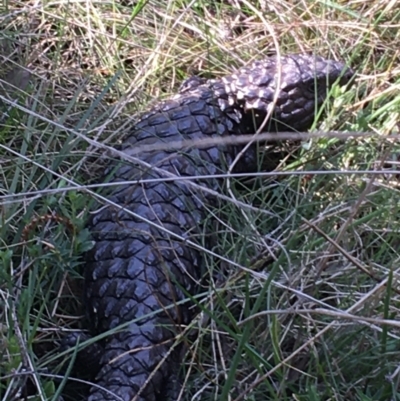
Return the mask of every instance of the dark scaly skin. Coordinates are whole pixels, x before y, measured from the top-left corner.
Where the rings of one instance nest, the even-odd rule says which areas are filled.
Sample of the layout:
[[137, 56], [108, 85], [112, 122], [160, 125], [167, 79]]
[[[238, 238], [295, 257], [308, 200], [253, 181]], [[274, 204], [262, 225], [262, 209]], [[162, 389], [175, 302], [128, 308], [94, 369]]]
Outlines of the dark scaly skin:
[[[217, 206], [216, 199], [192, 187], [185, 181], [155, 182], [114, 187], [108, 197], [112, 201], [141, 217], [134, 217], [127, 212], [109, 206], [100, 208], [89, 222], [95, 244], [85, 257], [86, 306], [93, 334], [101, 333], [131, 321], [127, 328], [107, 337], [95, 385], [91, 390], [89, 401], [121, 400], [156, 401], [164, 400], [179, 361], [178, 347], [168, 355], [180, 325], [187, 325], [192, 318], [188, 302], [177, 307], [176, 303], [187, 298], [181, 288], [194, 295], [199, 289], [198, 283], [203, 273], [203, 253], [168, 233], [173, 232], [183, 239], [201, 243], [203, 237], [207, 248], [207, 227], [204, 223], [208, 205]], [[128, 154], [130, 149], [153, 143], [254, 133], [252, 111], [258, 115], [256, 122], [262, 121], [274, 96], [277, 82], [277, 63], [274, 57], [256, 63], [220, 80], [193, 80], [186, 83], [179, 94], [159, 104], [143, 115], [124, 142], [122, 150]], [[264, 130], [274, 131], [294, 129], [305, 130], [312, 125], [316, 108], [326, 99], [326, 90], [343, 74], [344, 64], [304, 55], [294, 55], [281, 58], [281, 90], [274, 116], [280, 122], [265, 126]], [[226, 146], [174, 151], [145, 152], [138, 157], [151, 165], [179, 176], [211, 175], [225, 172], [243, 146]], [[116, 169], [112, 182], [163, 177], [160, 173], [135, 164], [125, 164]], [[236, 167], [237, 172], [257, 171], [256, 150], [253, 146], [246, 151], [244, 159]], [[196, 181], [216, 191], [221, 191], [221, 180], [211, 179]], [[354, 74], [347, 69], [339, 83], [346, 84]], [[155, 315], [148, 317], [143, 316], [158, 311]], [[100, 390], [97, 385], [109, 391]]]

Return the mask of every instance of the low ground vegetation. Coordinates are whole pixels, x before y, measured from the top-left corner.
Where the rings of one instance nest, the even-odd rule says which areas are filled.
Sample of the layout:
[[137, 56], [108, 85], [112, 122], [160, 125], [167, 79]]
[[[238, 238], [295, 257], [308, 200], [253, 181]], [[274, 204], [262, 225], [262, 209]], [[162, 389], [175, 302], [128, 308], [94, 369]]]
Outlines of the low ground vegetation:
[[[5, 1], [0, 19], [1, 74], [0, 169], [0, 392], [2, 400], [55, 400], [62, 392], [65, 399], [79, 399], [61, 366], [64, 359], [70, 360], [74, 350], [60, 358], [56, 343], [67, 331], [82, 327], [82, 275], [80, 256], [90, 245], [89, 233], [84, 227], [105, 157], [101, 144], [114, 145], [121, 142], [138, 115], [152, 103], [175, 92], [184, 79], [193, 74], [209, 77], [219, 77], [252, 60], [276, 53], [311, 52], [347, 61], [357, 72], [356, 82], [348, 93], [336, 89], [325, 119], [316, 119], [314, 132], [342, 131], [342, 137], [316, 135], [299, 143], [281, 141], [268, 145], [263, 174], [236, 183], [232, 199], [220, 212], [221, 225], [214, 251], [235, 263], [225, 267], [210, 257], [207, 261], [210, 270], [222, 268], [218, 282], [210, 282], [203, 305], [209, 318], [194, 321], [182, 372], [186, 390], [182, 400], [294, 400], [309, 401], [338, 400], [383, 401], [400, 399], [399, 261], [400, 229], [399, 176], [396, 171], [399, 162], [400, 78], [400, 9], [395, 0], [316, 2], [223, 0], [219, 1], [43, 1]], [[236, 199], [254, 206], [250, 211], [238, 208]]]

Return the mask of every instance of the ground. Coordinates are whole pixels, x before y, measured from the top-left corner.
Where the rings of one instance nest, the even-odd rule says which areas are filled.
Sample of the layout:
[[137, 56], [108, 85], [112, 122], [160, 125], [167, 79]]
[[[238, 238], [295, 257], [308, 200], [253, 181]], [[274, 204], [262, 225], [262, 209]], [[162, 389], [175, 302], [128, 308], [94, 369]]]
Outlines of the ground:
[[[203, 305], [205, 313], [193, 322], [182, 372], [186, 387], [182, 400], [350, 400], [400, 400], [399, 288], [399, 176], [396, 171], [399, 162], [400, 66], [400, 8], [395, 0], [318, 2], [314, 0], [294, 1], [187, 1], [75, 1], [39, 2], [14, 0], [3, 3], [0, 24], [1, 67], [0, 170], [0, 393], [3, 400], [29, 399], [40, 400], [75, 397], [63, 389], [68, 372], [59, 368], [64, 358], [70, 363], [73, 350], [60, 357], [56, 343], [70, 330], [82, 327], [82, 269], [80, 255], [92, 245], [84, 224], [97, 190], [96, 181], [107, 157], [99, 144], [118, 145], [136, 119], [149, 105], [176, 92], [183, 80], [194, 74], [206, 77], [219, 77], [255, 59], [277, 53], [312, 52], [347, 62], [358, 73], [354, 85], [347, 93], [336, 88], [324, 118], [317, 118], [311, 135], [305, 135], [302, 142], [280, 141], [269, 145], [270, 164], [262, 173], [238, 184], [219, 216], [223, 222], [214, 251], [232, 262], [220, 273], [218, 283], [211, 282]], [[237, 200], [253, 206], [252, 210], [237, 207]], [[209, 270], [216, 268], [215, 257], [208, 260]]]

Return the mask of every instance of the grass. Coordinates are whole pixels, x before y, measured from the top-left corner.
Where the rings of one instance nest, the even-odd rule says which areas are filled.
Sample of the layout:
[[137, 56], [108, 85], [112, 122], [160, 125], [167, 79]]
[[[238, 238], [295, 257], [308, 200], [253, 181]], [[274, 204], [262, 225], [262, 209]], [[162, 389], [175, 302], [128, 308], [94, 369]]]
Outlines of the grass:
[[[400, 91], [400, 7], [390, 0], [320, 2], [262, 1], [77, 1], [39, 2], [14, 0], [3, 3], [1, 22], [2, 115], [0, 129], [0, 393], [3, 399], [55, 400], [62, 389], [61, 357], [57, 353], [57, 341], [68, 331], [82, 326], [80, 256], [91, 244], [84, 223], [94, 199], [95, 187], [88, 187], [102, 171], [106, 157], [100, 145], [118, 145], [139, 114], [154, 102], [174, 94], [185, 77], [192, 75], [219, 77], [252, 60], [280, 51], [284, 53], [309, 51], [348, 61], [357, 72], [357, 81], [349, 93], [338, 93], [325, 119], [316, 122], [315, 128], [321, 131], [359, 132], [364, 134], [344, 141], [334, 137], [317, 137], [303, 141], [302, 145], [284, 144], [295, 157], [270, 158], [273, 169], [234, 186], [231, 200], [219, 211], [218, 240], [213, 251], [230, 261], [219, 274], [217, 282], [211, 281], [201, 304], [205, 313], [193, 322], [192, 329], [197, 335], [186, 338], [189, 346], [183, 369], [186, 390], [182, 400], [291, 400], [306, 401], [339, 400], [382, 401], [399, 399], [399, 242], [398, 159], [399, 149]], [[222, 266], [209, 254], [206, 265], [212, 270]], [[232, 196], [254, 208], [238, 208]]]

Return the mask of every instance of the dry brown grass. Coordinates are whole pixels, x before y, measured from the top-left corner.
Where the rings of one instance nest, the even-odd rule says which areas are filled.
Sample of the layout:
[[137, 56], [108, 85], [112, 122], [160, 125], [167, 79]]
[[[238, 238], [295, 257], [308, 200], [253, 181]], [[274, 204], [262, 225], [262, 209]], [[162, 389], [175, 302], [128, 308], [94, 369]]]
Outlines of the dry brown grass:
[[[82, 226], [96, 189], [87, 187], [102, 166], [103, 144], [112, 145], [121, 141], [138, 114], [152, 102], [171, 95], [187, 75], [221, 76], [250, 61], [273, 53], [311, 52], [348, 61], [357, 71], [357, 82], [350, 93], [338, 94], [325, 122], [318, 122], [318, 129], [366, 132], [374, 134], [343, 142], [333, 138], [315, 138], [304, 142], [295, 159], [283, 160], [276, 170], [248, 180], [245, 191], [234, 192], [238, 200], [254, 207], [242, 210], [232, 200], [219, 214], [225, 226], [215, 251], [232, 263], [218, 285], [211, 285], [203, 305], [209, 319], [192, 323], [196, 335], [186, 356], [184, 399], [203, 400], [400, 400], [399, 379], [399, 225], [398, 178], [393, 172], [398, 164], [398, 138], [387, 139], [399, 131], [400, 97], [400, 8], [396, 1], [387, 0], [322, 2], [312, 1], [248, 1], [244, 0], [208, 1], [66, 1], [42, 2], [13, 0], [3, 5], [0, 40], [3, 87], [0, 91], [3, 110], [0, 129], [0, 334], [2, 357], [0, 364], [0, 393], [3, 400], [21, 399], [25, 390], [34, 400], [55, 399], [61, 387], [55, 375], [58, 362], [53, 343], [62, 330], [79, 327], [80, 299], [79, 255], [89, 246], [88, 234]], [[41, 216], [38, 226], [31, 225], [24, 242], [23, 228]], [[64, 218], [57, 222], [42, 216], [55, 213]], [[215, 258], [209, 258], [210, 269], [215, 269]], [[388, 168], [387, 177], [378, 172]]]

